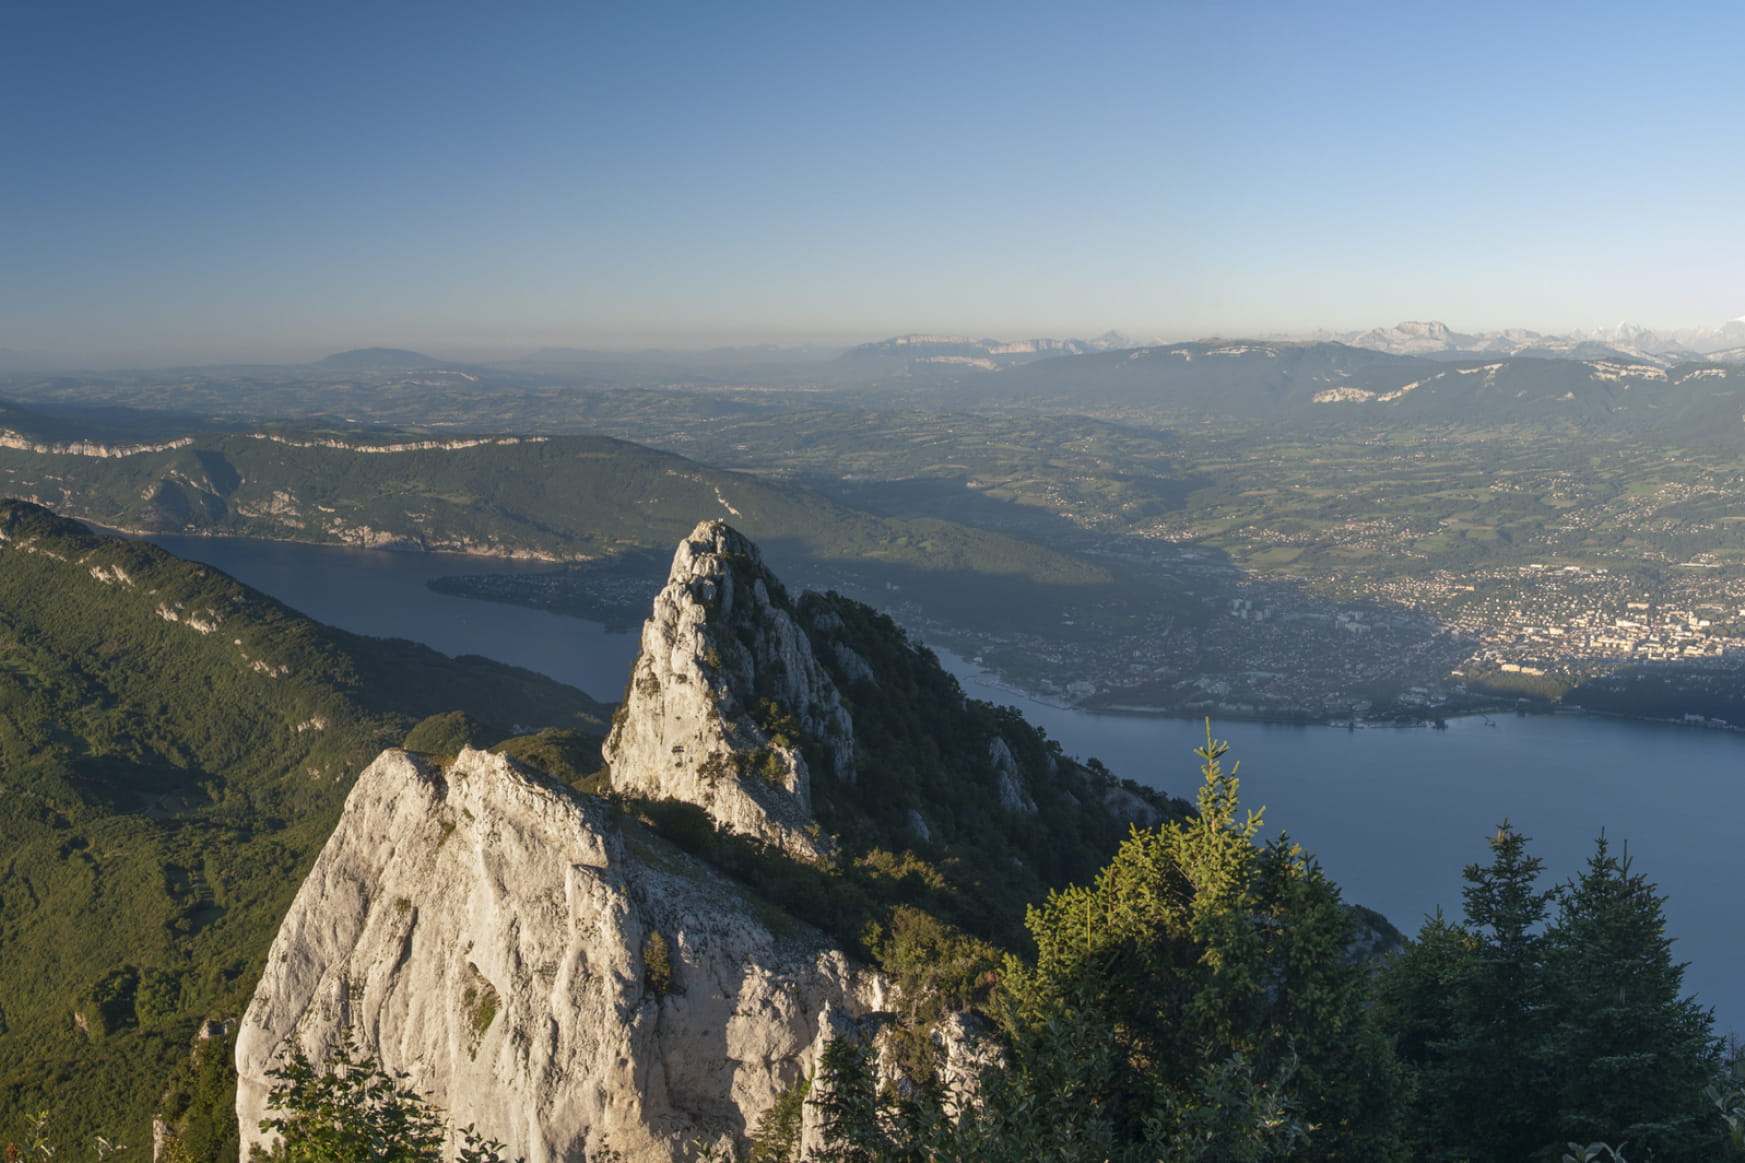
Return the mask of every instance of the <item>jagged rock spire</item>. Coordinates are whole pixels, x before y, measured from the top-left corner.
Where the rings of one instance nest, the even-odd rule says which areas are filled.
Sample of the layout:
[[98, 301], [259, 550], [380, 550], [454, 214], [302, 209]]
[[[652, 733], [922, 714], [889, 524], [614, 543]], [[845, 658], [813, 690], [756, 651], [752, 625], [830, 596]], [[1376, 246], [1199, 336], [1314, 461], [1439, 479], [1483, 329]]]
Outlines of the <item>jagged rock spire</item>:
[[720, 827], [775, 844], [796, 855], [814, 857], [828, 849], [828, 839], [818, 834], [812, 812], [809, 753], [837, 778], [853, 778], [852, 726], [837, 689], [816, 657], [780, 582], [767, 570], [754, 543], [721, 521], [700, 523], [677, 549], [666, 586], [656, 598], [625, 698], [604, 748], [613, 788], [640, 797], [681, 800], [701, 806]]

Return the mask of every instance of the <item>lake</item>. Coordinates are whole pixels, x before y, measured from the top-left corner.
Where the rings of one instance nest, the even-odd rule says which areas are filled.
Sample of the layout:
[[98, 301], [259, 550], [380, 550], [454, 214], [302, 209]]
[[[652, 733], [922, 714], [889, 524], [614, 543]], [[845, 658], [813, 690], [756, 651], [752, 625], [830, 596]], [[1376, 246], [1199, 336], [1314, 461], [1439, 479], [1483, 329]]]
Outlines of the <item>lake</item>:
[[263, 591], [313, 619], [357, 633], [416, 640], [450, 655], [475, 654], [535, 670], [581, 689], [600, 701], [615, 702], [622, 696], [638, 647], [638, 634], [608, 632], [599, 624], [533, 609], [436, 593], [425, 582], [441, 576], [545, 571], [548, 564], [242, 539], [160, 535], [149, 540], [180, 557], [210, 564], [242, 582]]
[[[1378, 909], [1409, 933], [1438, 905], [1458, 917], [1464, 865], [1488, 862], [1487, 838], [1505, 818], [1533, 840], [1530, 850], [1546, 862], [1546, 885], [1575, 875], [1602, 829], [1668, 897], [1666, 911], [1677, 957], [1688, 962], [1686, 985], [1716, 1010], [1719, 1028], [1745, 1032], [1745, 904], [1735, 886], [1745, 881], [1745, 851], [1736, 838], [1745, 809], [1745, 738], [1737, 734], [1573, 716], [1452, 719], [1447, 730], [1374, 728], [1358, 730], [1238, 723], [1214, 724], [1240, 766], [1243, 803], [1265, 807], [1269, 830], [1283, 829], [1317, 856], [1348, 899]], [[424, 583], [441, 575], [541, 569], [534, 564], [230, 539], [159, 537], [154, 542], [181, 556], [213, 565], [316, 619], [360, 633], [411, 638], [451, 654], [475, 653], [546, 673], [606, 701], [619, 698], [638, 646], [635, 634], [607, 632], [597, 624], [519, 607], [435, 594]], [[999, 685], [968, 662], [942, 651], [940, 656], [974, 696], [1017, 707], [1073, 755], [1099, 758], [1118, 774], [1192, 800], [1201, 780], [1192, 750], [1205, 740], [1201, 722], [1089, 714], [1049, 705]]]

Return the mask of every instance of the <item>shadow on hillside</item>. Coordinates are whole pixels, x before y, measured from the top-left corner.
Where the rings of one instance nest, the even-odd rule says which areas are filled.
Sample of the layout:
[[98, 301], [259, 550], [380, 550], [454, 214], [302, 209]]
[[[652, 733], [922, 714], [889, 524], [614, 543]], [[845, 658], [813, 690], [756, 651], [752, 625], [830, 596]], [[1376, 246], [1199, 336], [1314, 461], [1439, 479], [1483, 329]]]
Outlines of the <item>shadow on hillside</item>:
[[[1107, 707], [1168, 707], [1180, 712], [1290, 719], [1355, 713], [1439, 681], [1466, 651], [1441, 625], [1405, 607], [1369, 601], [1335, 602], [1313, 592], [1301, 580], [1258, 578], [1235, 566], [1223, 551], [1205, 546], [1081, 529], [1051, 514], [983, 497], [953, 508], [941, 482], [904, 482], [883, 492], [893, 503], [938, 505], [936, 516], [1020, 537], [1094, 567], [1101, 580], [1057, 584], [1035, 579], [1017, 541], [1008, 573], [862, 558], [822, 557], [800, 536], [760, 539], [767, 563], [790, 590], [833, 590], [883, 610], [927, 644], [982, 661], [1016, 687]], [[641, 624], [665, 580], [668, 554], [644, 550], [621, 564], [491, 578], [446, 578], [433, 584], [446, 592], [528, 605], [628, 628]]]
[[[802, 483], [838, 502], [876, 515], [898, 519], [933, 518], [1033, 539], [1068, 552], [1099, 538], [1094, 529], [1087, 529], [1052, 510], [994, 496], [965, 486], [961, 481], [943, 478], [912, 478], [899, 480], [854, 482], [801, 479]], [[1119, 482], [1133, 494], [1126, 504], [1125, 518], [1141, 520], [1184, 509], [1190, 494], [1214, 483], [1202, 474], [1171, 478], [1135, 476]]]

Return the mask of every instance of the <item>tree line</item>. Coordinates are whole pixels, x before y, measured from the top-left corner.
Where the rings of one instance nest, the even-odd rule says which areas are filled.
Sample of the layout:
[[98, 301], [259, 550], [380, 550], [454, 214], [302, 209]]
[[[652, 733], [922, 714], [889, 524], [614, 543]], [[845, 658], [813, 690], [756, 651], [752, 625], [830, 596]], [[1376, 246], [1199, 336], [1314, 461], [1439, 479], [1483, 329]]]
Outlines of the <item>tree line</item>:
[[[1687, 995], [1664, 928], [1663, 897], [1602, 834], [1585, 866], [1566, 882], [1547, 887], [1525, 836], [1505, 822], [1489, 840], [1489, 860], [1466, 868], [1461, 918], [1437, 915], [1379, 963], [1359, 953], [1358, 916], [1312, 858], [1284, 837], [1262, 842], [1260, 814], [1243, 810], [1225, 744], [1207, 739], [1196, 816], [1134, 832], [1092, 882], [1055, 891], [1026, 916], [1035, 956], [1006, 956], [995, 986], [978, 1001], [985, 1023], [984, 1066], [952, 1086], [911, 1069], [905, 1085], [889, 1083], [875, 1040], [833, 1039], [812, 1077], [765, 1117], [740, 1154], [753, 1163], [799, 1163], [803, 1107], [814, 1107], [823, 1142], [803, 1163], [970, 1163], [1317, 1160], [1607, 1163], [1745, 1158], [1745, 1087], [1712, 1030], [1711, 1014]], [[306, 1062], [281, 1077], [278, 1158], [310, 1158], [300, 1134], [327, 1151], [346, 1134], [343, 1114]], [[425, 1117], [419, 1154], [376, 1146], [345, 1159], [441, 1159], [440, 1140]], [[355, 1108], [380, 1122], [381, 1072], [348, 1058], [340, 1066], [376, 1088]], [[926, 973], [904, 979], [900, 993], [929, 989]], [[696, 1157], [721, 1160], [732, 1153], [698, 1143]]]
[[[1490, 861], [1466, 868], [1462, 918], [1428, 917], [1418, 935], [1378, 964], [1352, 954], [1356, 920], [1318, 865], [1285, 837], [1259, 842], [1260, 815], [1240, 810], [1236, 772], [1223, 767], [1227, 746], [1209, 739], [1200, 754], [1205, 778], [1195, 818], [1135, 833], [1093, 883], [1056, 892], [1027, 916], [1037, 958], [1008, 958], [996, 1001], [1003, 1055], [955, 1120], [925, 1116], [951, 1106], [937, 1096], [888, 1100], [868, 1117], [836, 1117], [828, 1159], [864, 1163], [888, 1160], [1373, 1160], [1490, 1161], [1618, 1159], [1712, 1160], [1737, 1150], [1744, 1106], [1708, 1012], [1687, 995], [1664, 928], [1664, 896], [1601, 836], [1585, 866], [1567, 882], [1546, 888], [1526, 838], [1505, 822], [1489, 840]], [[871, 1079], [863, 1060], [838, 1061], [824, 1094], [866, 1092]]]

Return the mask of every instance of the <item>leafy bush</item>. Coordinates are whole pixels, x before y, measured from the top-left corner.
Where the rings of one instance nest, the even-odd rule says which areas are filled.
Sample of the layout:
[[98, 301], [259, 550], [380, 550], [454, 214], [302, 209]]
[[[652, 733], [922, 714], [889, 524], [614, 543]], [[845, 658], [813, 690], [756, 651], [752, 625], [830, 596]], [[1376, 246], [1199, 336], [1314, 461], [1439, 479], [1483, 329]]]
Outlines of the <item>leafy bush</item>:
[[[275, 1115], [263, 1121], [260, 1128], [278, 1137], [269, 1151], [255, 1147], [251, 1159], [276, 1163], [445, 1163], [443, 1147], [447, 1135], [443, 1115], [434, 1105], [404, 1084], [407, 1074], [390, 1074], [371, 1058], [359, 1055], [348, 1033], [329, 1059], [317, 1068], [298, 1052], [268, 1074], [275, 1081], [268, 1098]], [[458, 1163], [502, 1163], [502, 1143], [482, 1138], [470, 1126], [458, 1131]]]
[[574, 729], [548, 728], [535, 734], [516, 736], [494, 745], [491, 750], [534, 766], [578, 791], [596, 793], [606, 790], [607, 784], [601, 758], [602, 737], [598, 734]]
[[674, 975], [670, 947], [665, 937], [657, 930], [651, 929], [644, 941], [641, 952], [644, 966], [643, 980], [646, 989], [657, 999], [674, 992]]
[[422, 720], [407, 734], [401, 745], [405, 750], [453, 758], [464, 748], [485, 747], [498, 733], [462, 710], [440, 712]]

